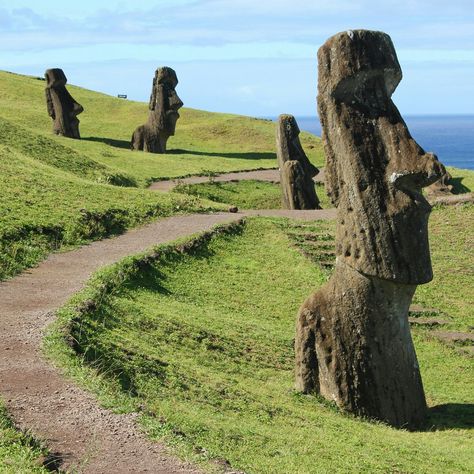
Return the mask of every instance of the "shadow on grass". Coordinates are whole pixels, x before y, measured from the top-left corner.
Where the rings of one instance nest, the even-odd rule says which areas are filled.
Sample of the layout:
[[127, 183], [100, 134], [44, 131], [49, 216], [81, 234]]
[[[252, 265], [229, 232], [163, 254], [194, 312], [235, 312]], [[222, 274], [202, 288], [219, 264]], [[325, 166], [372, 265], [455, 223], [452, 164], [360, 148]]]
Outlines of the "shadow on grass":
[[172, 150], [168, 150], [166, 154], [188, 154], [202, 156], [211, 156], [228, 158], [247, 159], [251, 160], [270, 159], [276, 159], [276, 153], [270, 152], [238, 152], [234, 153], [216, 152], [211, 152], [191, 150], [179, 149], [174, 149]]
[[126, 149], [130, 150], [131, 148], [131, 143], [130, 141], [101, 137], [82, 137], [82, 140], [97, 142], [99, 142], [118, 148]]
[[451, 178], [449, 181], [449, 185], [450, 183], [453, 187], [453, 193], [456, 194], [461, 194], [471, 192], [471, 189], [466, 186], [462, 183], [463, 177], [457, 177], [455, 178]]
[[437, 430], [466, 429], [474, 429], [474, 404], [448, 403], [435, 406], [429, 409], [428, 414], [428, 431]]

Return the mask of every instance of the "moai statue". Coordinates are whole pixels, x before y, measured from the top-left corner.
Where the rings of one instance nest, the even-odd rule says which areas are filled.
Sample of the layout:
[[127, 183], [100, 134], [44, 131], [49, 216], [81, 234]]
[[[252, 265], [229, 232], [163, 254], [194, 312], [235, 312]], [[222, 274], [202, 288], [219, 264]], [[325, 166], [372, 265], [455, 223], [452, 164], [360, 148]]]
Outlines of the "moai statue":
[[433, 154], [425, 152], [412, 138], [391, 97], [402, 76], [401, 70], [390, 37], [382, 32], [358, 30], [340, 33], [330, 38], [318, 51], [319, 71], [318, 106], [323, 132], [322, 136], [327, 160], [326, 183], [328, 194], [337, 209], [335, 271], [328, 283], [309, 297], [299, 309], [296, 333], [296, 384], [300, 391], [318, 393], [344, 410], [359, 415], [384, 421], [396, 427], [414, 428], [422, 424], [426, 411], [424, 391], [408, 322], [408, 310], [417, 285], [429, 282], [432, 278], [427, 226], [430, 206], [420, 191], [441, 177], [442, 166]]
[[302, 147], [298, 136], [300, 132], [299, 128], [295, 119], [292, 115], [279, 115], [276, 131], [276, 142], [277, 156], [280, 172], [280, 181], [282, 193], [282, 206], [286, 209], [320, 209], [319, 201], [316, 194], [314, 183], [312, 178], [320, 172], [308, 159]]
[[48, 114], [53, 120], [53, 131], [55, 134], [78, 139], [80, 138], [79, 129], [79, 121], [77, 117], [84, 110], [82, 106], [74, 100], [65, 87], [67, 79], [62, 69], [55, 68], [46, 70], [45, 75], [47, 85], [45, 91]]
[[147, 123], [137, 128], [132, 136], [131, 146], [132, 150], [141, 150], [153, 153], [166, 153], [166, 144], [169, 137], [175, 134], [176, 123], [179, 117], [178, 109], [184, 105], [175, 91], [178, 81], [175, 71], [168, 67], [162, 67], [156, 70], [150, 100], [149, 107], [150, 111]]
[[453, 178], [443, 165], [443, 170], [441, 178], [426, 188], [426, 193], [429, 198], [434, 197], [445, 196], [453, 194], [453, 186], [448, 182]]

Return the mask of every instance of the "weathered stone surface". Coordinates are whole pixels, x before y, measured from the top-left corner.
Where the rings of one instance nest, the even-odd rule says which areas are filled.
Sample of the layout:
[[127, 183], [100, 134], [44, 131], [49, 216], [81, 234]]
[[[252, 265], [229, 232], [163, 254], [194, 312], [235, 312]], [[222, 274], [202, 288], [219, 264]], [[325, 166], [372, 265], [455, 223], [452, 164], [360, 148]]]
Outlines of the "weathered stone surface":
[[280, 172], [280, 181], [282, 192], [282, 206], [286, 209], [320, 209], [319, 202], [315, 190], [314, 183], [312, 178], [320, 172], [308, 159], [302, 147], [298, 136], [300, 131], [295, 119], [292, 115], [280, 115], [278, 121], [276, 131], [276, 143], [277, 155]]
[[336, 269], [329, 282], [305, 301], [299, 311], [296, 338], [296, 384], [301, 391], [319, 393], [346, 411], [384, 421], [392, 425], [413, 428], [421, 424], [427, 410], [421, 378], [409, 328], [408, 313], [416, 285], [432, 280], [427, 227], [430, 206], [420, 191], [440, 178], [443, 168], [434, 155], [425, 152], [412, 138], [397, 109], [390, 98], [402, 76], [394, 48], [389, 36], [380, 32], [358, 30], [340, 33], [329, 39], [318, 51], [319, 70], [318, 107], [323, 130], [322, 136], [326, 155], [326, 188], [338, 214], [336, 233]]
[[55, 68], [46, 70], [45, 75], [47, 85], [45, 91], [48, 114], [53, 120], [53, 131], [55, 134], [78, 139], [80, 138], [79, 127], [79, 121], [77, 117], [84, 110], [82, 106], [74, 100], [66, 88], [67, 79], [62, 69]]
[[435, 182], [426, 188], [426, 192], [429, 198], [437, 197], [448, 196], [452, 195], [453, 187], [449, 182], [452, 178], [449, 172], [442, 166], [443, 173], [440, 179]]
[[179, 117], [178, 111], [183, 105], [175, 90], [178, 83], [178, 79], [174, 70], [168, 67], [161, 67], [156, 70], [149, 104], [150, 113], [147, 123], [138, 127], [134, 132], [132, 136], [131, 145], [132, 150], [141, 150], [153, 153], [165, 153], [167, 141], [169, 137], [175, 134], [176, 123]]

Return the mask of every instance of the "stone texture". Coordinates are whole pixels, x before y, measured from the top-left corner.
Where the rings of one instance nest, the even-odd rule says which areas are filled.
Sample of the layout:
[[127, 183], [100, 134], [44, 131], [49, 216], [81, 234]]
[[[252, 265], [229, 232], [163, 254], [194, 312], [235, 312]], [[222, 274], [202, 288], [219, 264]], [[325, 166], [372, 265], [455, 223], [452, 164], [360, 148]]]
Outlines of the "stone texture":
[[45, 77], [47, 85], [45, 91], [48, 115], [53, 119], [53, 131], [55, 134], [78, 139], [80, 138], [79, 127], [79, 121], [77, 117], [84, 110], [82, 106], [74, 100], [66, 88], [67, 79], [62, 69], [55, 68], [46, 70]]
[[449, 182], [452, 178], [449, 172], [448, 172], [443, 165], [443, 173], [440, 179], [435, 182], [426, 188], [426, 192], [429, 198], [438, 197], [449, 196], [453, 194], [453, 186]]
[[358, 415], [379, 419], [397, 427], [417, 428], [423, 421], [427, 410], [421, 378], [409, 328], [408, 313], [416, 285], [430, 281], [432, 276], [427, 227], [430, 206], [420, 191], [442, 177], [443, 168], [434, 155], [425, 152], [412, 138], [391, 97], [402, 76], [401, 70], [390, 37], [382, 32], [358, 30], [339, 33], [328, 40], [318, 51], [319, 70], [318, 107], [323, 130], [322, 136], [326, 155], [326, 189], [337, 210], [335, 271], [329, 282], [305, 301], [299, 311], [296, 335], [296, 385], [303, 392], [316, 392], [335, 403], [342, 409]]
[[277, 155], [280, 172], [280, 181], [282, 193], [282, 206], [286, 209], [320, 209], [319, 201], [316, 194], [314, 183], [312, 178], [320, 172], [308, 159], [302, 147], [298, 136], [300, 132], [299, 128], [295, 119], [292, 115], [280, 115], [278, 121], [276, 131], [276, 143]]
[[132, 150], [140, 150], [153, 153], [165, 153], [167, 141], [169, 137], [175, 134], [176, 123], [179, 117], [178, 111], [183, 105], [175, 90], [178, 83], [178, 79], [174, 70], [168, 67], [161, 67], [156, 70], [149, 104], [150, 113], [147, 123], [138, 127], [134, 132], [132, 136], [131, 145]]

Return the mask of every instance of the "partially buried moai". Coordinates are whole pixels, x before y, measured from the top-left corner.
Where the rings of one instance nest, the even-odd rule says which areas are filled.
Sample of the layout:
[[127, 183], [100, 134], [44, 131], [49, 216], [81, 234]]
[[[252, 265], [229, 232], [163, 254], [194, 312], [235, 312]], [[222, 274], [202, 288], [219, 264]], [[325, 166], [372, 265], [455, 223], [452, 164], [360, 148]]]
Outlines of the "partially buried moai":
[[178, 96], [175, 89], [178, 83], [178, 79], [174, 70], [168, 67], [161, 67], [156, 70], [149, 104], [150, 113], [147, 123], [137, 128], [133, 134], [131, 142], [131, 146], [132, 150], [141, 150], [153, 153], [165, 153], [167, 141], [169, 137], [175, 134], [176, 123], [179, 117], [178, 110], [184, 105]]
[[429, 282], [432, 278], [427, 227], [430, 206], [420, 190], [440, 178], [443, 168], [434, 155], [425, 152], [412, 138], [391, 97], [402, 76], [401, 70], [390, 37], [382, 32], [358, 30], [340, 33], [330, 38], [318, 51], [319, 70], [318, 105], [323, 132], [322, 136], [327, 160], [326, 173], [327, 192], [337, 209], [335, 271], [328, 283], [304, 302], [299, 311], [296, 334], [296, 382], [298, 390], [318, 393], [348, 412], [384, 421], [396, 427], [416, 428], [422, 423], [427, 410], [422, 382], [408, 322], [408, 310], [417, 285]]
[[299, 138], [300, 131], [295, 118], [291, 115], [284, 114], [279, 116], [276, 131], [276, 142], [277, 156], [280, 172], [280, 181], [282, 193], [282, 206], [286, 209], [320, 209], [319, 202], [315, 190], [315, 186], [312, 178], [318, 174], [319, 170], [308, 159], [301, 145]]
[[53, 120], [53, 131], [55, 134], [78, 139], [80, 138], [79, 127], [79, 120], [77, 117], [84, 110], [82, 106], [74, 100], [66, 88], [67, 79], [62, 69], [55, 68], [46, 70], [45, 77], [47, 85], [45, 91], [48, 114]]

